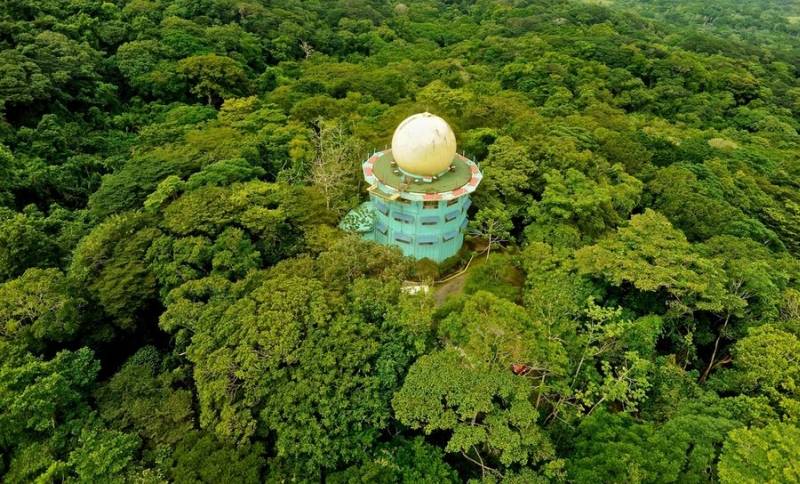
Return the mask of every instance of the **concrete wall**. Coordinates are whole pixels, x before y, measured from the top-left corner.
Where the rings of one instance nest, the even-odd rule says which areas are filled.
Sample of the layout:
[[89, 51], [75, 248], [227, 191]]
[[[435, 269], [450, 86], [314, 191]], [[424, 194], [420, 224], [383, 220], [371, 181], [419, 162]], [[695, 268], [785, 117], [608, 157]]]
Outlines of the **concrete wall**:
[[418, 259], [427, 258], [437, 262], [441, 262], [457, 253], [462, 246], [467, 219], [467, 210], [471, 203], [468, 195], [457, 198], [448, 205], [448, 201], [424, 202], [415, 202], [404, 200], [387, 200], [372, 194], [370, 199], [376, 214], [376, 224], [370, 238], [380, 243], [399, 247], [404, 254]]

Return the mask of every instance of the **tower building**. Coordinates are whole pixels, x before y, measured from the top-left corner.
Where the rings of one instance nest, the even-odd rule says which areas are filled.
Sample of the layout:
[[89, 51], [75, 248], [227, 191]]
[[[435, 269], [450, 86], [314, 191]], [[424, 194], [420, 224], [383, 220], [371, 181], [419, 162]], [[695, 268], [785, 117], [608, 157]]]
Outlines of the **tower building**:
[[363, 176], [368, 183], [369, 200], [346, 216], [340, 227], [361, 233], [363, 237], [380, 243], [399, 247], [405, 255], [419, 259], [426, 258], [440, 262], [456, 254], [462, 246], [467, 222], [467, 211], [471, 204], [469, 195], [476, 189], [482, 178], [479, 167], [471, 160], [457, 153], [455, 135], [446, 120], [426, 112], [410, 116], [398, 125], [392, 138], [391, 149], [375, 153], [362, 164]]

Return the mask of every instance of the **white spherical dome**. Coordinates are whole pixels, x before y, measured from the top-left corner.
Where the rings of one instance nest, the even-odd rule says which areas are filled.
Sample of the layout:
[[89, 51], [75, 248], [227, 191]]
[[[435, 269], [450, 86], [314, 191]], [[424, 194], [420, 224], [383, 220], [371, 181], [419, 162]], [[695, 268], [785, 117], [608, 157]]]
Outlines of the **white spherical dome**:
[[392, 140], [392, 154], [399, 167], [407, 173], [422, 176], [431, 176], [447, 171], [456, 153], [456, 142], [454, 133], [446, 121], [435, 115], [426, 112], [413, 115], [407, 118], [396, 128]]

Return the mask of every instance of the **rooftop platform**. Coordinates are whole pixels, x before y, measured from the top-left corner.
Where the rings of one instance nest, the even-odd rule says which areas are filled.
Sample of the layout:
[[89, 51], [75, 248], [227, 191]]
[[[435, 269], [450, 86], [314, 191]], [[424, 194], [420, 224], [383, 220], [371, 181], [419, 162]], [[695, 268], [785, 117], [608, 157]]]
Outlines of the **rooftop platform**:
[[458, 154], [454, 157], [451, 170], [437, 177], [410, 176], [402, 172], [393, 161], [391, 150], [377, 152], [362, 164], [362, 169], [366, 180], [372, 187], [373, 194], [384, 195], [388, 198], [401, 198], [414, 201], [450, 200], [472, 192], [476, 189], [482, 178], [480, 170], [476, 164], [471, 160]]

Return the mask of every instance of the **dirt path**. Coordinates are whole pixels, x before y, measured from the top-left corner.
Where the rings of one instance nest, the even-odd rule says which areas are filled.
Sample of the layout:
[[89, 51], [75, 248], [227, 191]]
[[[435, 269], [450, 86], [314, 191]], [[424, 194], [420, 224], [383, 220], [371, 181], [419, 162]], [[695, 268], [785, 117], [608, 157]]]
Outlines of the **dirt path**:
[[462, 291], [468, 274], [468, 271], [467, 271], [442, 284], [435, 289], [434, 298], [436, 306], [440, 306], [450, 295], [458, 293]]
[[435, 304], [438, 306], [442, 304], [450, 295], [459, 293], [463, 290], [467, 277], [472, 270], [484, 263], [484, 256], [478, 255], [472, 259], [468, 264], [468, 267], [460, 274], [442, 283], [435, 286], [434, 296]]

